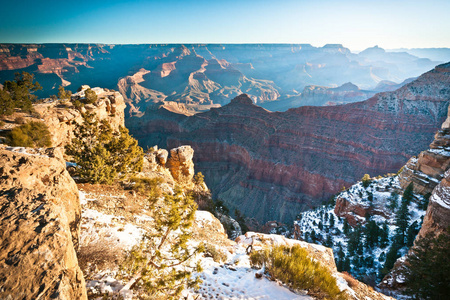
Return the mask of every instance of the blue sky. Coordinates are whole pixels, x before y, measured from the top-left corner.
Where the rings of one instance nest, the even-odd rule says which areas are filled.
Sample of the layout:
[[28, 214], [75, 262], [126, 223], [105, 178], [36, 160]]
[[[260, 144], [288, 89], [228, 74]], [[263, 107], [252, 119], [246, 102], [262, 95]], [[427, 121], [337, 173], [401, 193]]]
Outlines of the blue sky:
[[35, 1], [23, 0], [19, 2], [1, 0], [0, 23], [0, 42], [27, 43], [75, 42], [80, 43], [204, 43], [309, 43], [315, 46], [322, 46], [327, 43], [340, 43], [353, 50], [360, 50], [376, 45], [384, 48], [417, 47], [450, 47], [450, 0], [343, 0], [339, 1], [323, 0], [270, 0], [230, 0], [220, 1], [209, 0], [123, 1], [112, 0], [108, 1], [84, 0], [74, 2], [47, 0]]

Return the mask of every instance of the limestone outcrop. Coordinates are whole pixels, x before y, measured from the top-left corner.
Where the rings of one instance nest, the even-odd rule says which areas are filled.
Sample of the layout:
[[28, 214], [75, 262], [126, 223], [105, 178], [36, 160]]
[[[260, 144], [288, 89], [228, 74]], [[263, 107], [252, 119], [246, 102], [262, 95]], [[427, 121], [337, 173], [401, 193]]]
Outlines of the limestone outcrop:
[[444, 174], [450, 167], [450, 106], [447, 118], [442, 125], [440, 130], [435, 135], [434, 140], [430, 145], [430, 149], [427, 150], [420, 153], [418, 157], [411, 158], [405, 166], [399, 176], [400, 181], [402, 188], [406, 188], [412, 181], [415, 191], [423, 195], [432, 192], [444, 176]]
[[444, 177], [439, 184], [433, 191], [421, 229], [416, 240], [424, 236], [429, 232], [433, 233], [437, 235], [444, 232], [450, 225], [450, 169], [444, 175]]
[[191, 146], [182, 146], [170, 150], [170, 156], [167, 161], [167, 165], [175, 181], [182, 183], [189, 183], [193, 181], [194, 175], [194, 165], [193, 161], [194, 151]]
[[[99, 120], [107, 120], [114, 130], [118, 130], [119, 126], [125, 126], [124, 121], [124, 110], [126, 105], [122, 96], [119, 92], [112, 91], [100, 88], [91, 89], [97, 94], [98, 99], [95, 103], [86, 105], [79, 110], [75, 108], [72, 101], [68, 101], [64, 103], [56, 102], [37, 104], [32, 107], [40, 114], [45, 124], [49, 127], [51, 135], [52, 146], [62, 147], [71, 142], [73, 136], [74, 124], [83, 122], [81, 113], [86, 112], [95, 114]], [[78, 98], [84, 97], [84, 91], [90, 87], [84, 85], [80, 91], [72, 96], [75, 101]]]
[[0, 285], [0, 299], [87, 299], [84, 279], [78, 264], [75, 248], [78, 244], [80, 229], [81, 210], [77, 186], [65, 168], [65, 163], [62, 157], [62, 150], [58, 148], [35, 150], [28, 148], [8, 148], [4, 146], [0, 146]]

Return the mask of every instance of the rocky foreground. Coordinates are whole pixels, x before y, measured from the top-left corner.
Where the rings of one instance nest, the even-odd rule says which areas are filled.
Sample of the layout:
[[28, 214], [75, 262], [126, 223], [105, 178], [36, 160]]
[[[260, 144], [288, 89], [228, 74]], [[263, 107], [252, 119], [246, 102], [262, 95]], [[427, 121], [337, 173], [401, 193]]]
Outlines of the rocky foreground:
[[[126, 280], [118, 276], [118, 268], [123, 252], [138, 242], [143, 233], [152, 224], [151, 211], [145, 210], [145, 196], [111, 186], [87, 185], [77, 186], [66, 170], [62, 154], [59, 148], [36, 150], [28, 148], [9, 148], [2, 146], [0, 150], [0, 159], [2, 163], [0, 186], [1, 190], [0, 205], [2, 213], [0, 250], [0, 282], [2, 287], [0, 297], [7, 299], [13, 295], [25, 299], [85, 299], [102, 295], [108, 297], [120, 295], [127, 299], [133, 299], [133, 291], [126, 288]], [[228, 239], [220, 222], [210, 212], [198, 211], [193, 231], [193, 244], [207, 243], [223, 255], [218, 260], [199, 255], [196, 259], [201, 261], [205, 271], [195, 275], [204, 279], [199, 291], [189, 290], [184, 295], [190, 299], [214, 299], [222, 297], [238, 297], [244, 299], [256, 299], [262, 297], [283, 297], [278, 299], [312, 299], [304, 293], [294, 293], [280, 283], [254, 277], [257, 271], [250, 267], [246, 250], [250, 244], [255, 248], [280, 244], [289, 245], [298, 244], [307, 249], [315, 259], [326, 265], [338, 280], [340, 288], [356, 300], [363, 295], [373, 299], [388, 299], [361, 284], [353, 281], [351, 286], [337, 271], [331, 250], [324, 247], [288, 239], [281, 236], [248, 233], [234, 242]], [[193, 175], [189, 171], [193, 165], [188, 147], [170, 150], [171, 156], [167, 157], [167, 152], [157, 149], [148, 157], [143, 171], [145, 175], [161, 179], [162, 188], [170, 191], [175, 183], [185, 186], [196, 186], [192, 183]], [[175, 178], [175, 174], [187, 176]]]

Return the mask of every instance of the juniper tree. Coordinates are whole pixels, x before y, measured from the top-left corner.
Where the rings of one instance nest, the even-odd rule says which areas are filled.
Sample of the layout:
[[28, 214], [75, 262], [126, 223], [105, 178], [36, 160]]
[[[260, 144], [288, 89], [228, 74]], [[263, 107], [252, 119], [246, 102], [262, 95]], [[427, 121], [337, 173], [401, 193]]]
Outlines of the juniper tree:
[[85, 91], [85, 103], [88, 104], [92, 104], [96, 102], [98, 98], [96, 93], [91, 89], [90, 88], [86, 90]]
[[192, 272], [201, 272], [200, 264], [193, 265], [191, 260], [198, 253], [203, 252], [203, 245], [196, 247], [189, 247], [188, 242], [191, 236], [190, 228], [193, 224], [197, 207], [192, 197], [183, 194], [180, 189], [176, 189], [174, 195], [166, 194], [162, 203], [157, 197], [149, 197], [150, 207], [154, 213], [153, 217], [154, 221], [153, 226], [146, 231], [141, 242], [130, 250], [122, 266], [122, 270], [130, 276], [134, 276], [127, 286], [131, 288], [136, 286], [142, 289], [145, 296], [151, 299], [171, 298], [178, 298], [184, 288], [198, 286], [199, 278], [191, 278]]
[[34, 82], [34, 75], [26, 72], [22, 72], [20, 73], [15, 73], [15, 79], [12, 81], [5, 81], [3, 85], [3, 89], [0, 89], [0, 115], [11, 115], [16, 107], [26, 112], [30, 112], [33, 110], [32, 103], [38, 98], [33, 93], [43, 88], [41, 86], [38, 82]]
[[66, 146], [66, 153], [72, 156], [75, 162], [80, 167], [78, 171], [81, 179], [93, 183], [110, 183], [121, 175], [141, 171], [143, 162], [143, 152], [142, 148], [138, 146], [137, 141], [130, 136], [127, 129], [123, 127], [119, 127], [119, 131], [113, 131], [111, 126], [103, 119], [100, 123], [93, 114], [83, 114], [83, 123], [76, 126], [74, 134], [75, 136], [71, 144]]
[[27, 147], [51, 147], [51, 138], [50, 133], [47, 126], [42, 122], [32, 121], [27, 123], [23, 124], [12, 129], [7, 135], [6, 141], [8, 145], [12, 146]]
[[58, 89], [58, 98], [63, 100], [70, 99], [70, 98], [72, 94], [72, 92], [64, 89], [64, 87], [60, 85]]

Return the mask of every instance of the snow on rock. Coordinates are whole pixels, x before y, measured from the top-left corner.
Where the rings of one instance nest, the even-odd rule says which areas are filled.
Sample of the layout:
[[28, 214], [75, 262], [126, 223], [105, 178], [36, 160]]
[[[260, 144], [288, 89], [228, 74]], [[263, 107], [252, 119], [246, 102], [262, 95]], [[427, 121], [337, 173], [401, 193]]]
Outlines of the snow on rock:
[[[344, 259], [338, 255], [340, 249], [345, 256], [350, 259], [350, 273], [357, 278], [362, 279], [368, 276], [375, 277], [384, 266], [385, 258], [396, 232], [397, 227], [395, 223], [396, 212], [401, 204], [401, 196], [402, 190], [399, 183], [398, 176], [391, 176], [372, 180], [370, 185], [366, 188], [359, 182], [336, 196], [336, 206], [330, 205], [321, 206], [313, 210], [301, 213], [294, 223], [294, 230], [293, 237], [313, 243], [319, 243], [333, 249], [337, 261]], [[365, 251], [359, 256], [349, 253], [348, 245], [353, 232], [357, 226], [361, 226], [362, 233], [360, 239], [362, 244], [366, 244], [367, 238], [364, 229], [369, 219], [374, 221], [381, 232], [382, 226], [386, 223], [388, 230], [388, 238], [389, 242], [385, 245], [378, 244], [372, 247], [369, 251]], [[424, 202], [424, 196], [414, 193], [414, 199], [410, 204], [408, 208], [409, 215], [408, 226], [416, 223], [419, 229], [425, 212], [419, 204]], [[364, 262], [369, 261], [368, 265], [359, 266], [355, 265], [356, 258], [361, 257]], [[344, 225], [346, 221], [356, 227], [347, 226], [349, 232], [345, 234]], [[407, 247], [403, 247], [400, 251], [401, 256], [407, 252]], [[397, 208], [390, 208], [395, 201]]]
[[[439, 205], [446, 209], [450, 209], [450, 197], [442, 198], [441, 198], [439, 193], [433, 193], [430, 199], [430, 201]], [[444, 186], [440, 188], [440, 193], [442, 194], [449, 195], [450, 193], [450, 187], [449, 187]]]

